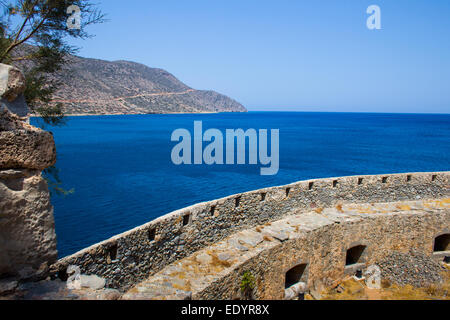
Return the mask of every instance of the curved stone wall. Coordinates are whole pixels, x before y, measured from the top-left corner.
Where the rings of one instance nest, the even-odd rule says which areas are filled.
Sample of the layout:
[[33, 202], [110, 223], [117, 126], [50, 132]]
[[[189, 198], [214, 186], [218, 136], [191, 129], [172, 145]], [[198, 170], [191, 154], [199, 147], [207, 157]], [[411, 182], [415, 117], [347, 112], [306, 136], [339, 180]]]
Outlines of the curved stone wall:
[[[381, 261], [390, 253], [394, 251], [407, 253], [411, 250], [433, 256], [433, 246], [435, 238], [441, 234], [449, 234], [450, 222], [450, 210], [443, 208], [439, 210], [367, 214], [356, 215], [349, 219], [344, 217], [338, 220], [330, 220], [311, 230], [289, 233], [289, 240], [281, 241], [274, 239], [255, 249], [246, 253], [246, 258], [220, 274], [211, 281], [206, 281], [205, 288], [192, 292], [192, 300], [232, 300], [241, 298], [240, 287], [241, 280], [245, 272], [251, 272], [254, 277], [256, 286], [253, 291], [253, 297], [258, 300], [264, 299], [277, 300], [285, 299], [285, 282], [287, 272], [300, 265], [305, 266], [301, 280], [310, 291], [315, 290], [320, 293], [323, 288], [334, 286], [347, 275], [354, 275], [357, 269], [362, 270], [375, 263]], [[364, 246], [364, 252], [356, 264], [346, 265], [347, 250], [356, 246]], [[291, 221], [290, 226], [295, 224], [294, 219], [287, 218], [285, 222]], [[439, 253], [435, 253], [436, 258], [442, 258]], [[450, 251], [446, 251], [445, 255], [450, 255]]]
[[[325, 208], [347, 203], [372, 203], [408, 200], [444, 198], [450, 195], [449, 172], [419, 173], [331, 178], [303, 181], [284, 186], [253, 191], [199, 204], [170, 213], [144, 225], [83, 250], [75, 254], [60, 260], [51, 267], [54, 274], [64, 279], [67, 265], [79, 265], [83, 274], [95, 274], [107, 279], [107, 286], [124, 290], [155, 273], [171, 263], [187, 256], [238, 231], [280, 219], [289, 215], [316, 208]], [[348, 236], [352, 238], [350, 229]]]

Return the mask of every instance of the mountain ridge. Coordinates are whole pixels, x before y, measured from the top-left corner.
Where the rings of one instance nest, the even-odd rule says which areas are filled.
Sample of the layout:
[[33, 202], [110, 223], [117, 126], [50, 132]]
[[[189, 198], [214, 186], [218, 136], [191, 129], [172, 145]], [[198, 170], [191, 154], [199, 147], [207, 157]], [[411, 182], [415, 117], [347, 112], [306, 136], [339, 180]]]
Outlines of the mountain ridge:
[[71, 115], [151, 114], [172, 113], [205, 113], [228, 112], [244, 112], [248, 111], [239, 102], [224, 95], [211, 90], [195, 90], [182, 82], [172, 74], [162, 68], [152, 68], [140, 63], [124, 60], [111, 61], [75, 56], [68, 57], [69, 63], [65, 69], [55, 75], [56, 80], [60, 81], [61, 86], [54, 94], [53, 103], [62, 103], [66, 114]]

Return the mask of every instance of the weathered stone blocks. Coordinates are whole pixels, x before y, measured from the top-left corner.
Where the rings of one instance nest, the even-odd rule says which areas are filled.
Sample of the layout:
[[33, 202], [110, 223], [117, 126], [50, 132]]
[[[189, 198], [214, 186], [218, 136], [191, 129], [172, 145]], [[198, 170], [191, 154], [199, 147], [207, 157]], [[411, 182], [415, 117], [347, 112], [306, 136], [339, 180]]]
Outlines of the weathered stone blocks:
[[28, 125], [23, 127], [23, 129], [10, 131], [0, 131], [0, 169], [14, 169], [21, 168], [42, 170], [53, 165], [56, 161], [56, 151], [52, 133], [50, 133], [36, 128], [31, 128]]
[[25, 102], [23, 95], [26, 85], [25, 79], [23, 75], [20, 70], [12, 66], [0, 64], [0, 96], [1, 98], [0, 103], [8, 108], [8, 110], [22, 117], [26, 116], [29, 110]]
[[46, 181], [41, 177], [41, 171], [55, 163], [56, 159], [55, 145], [52, 134], [27, 124], [25, 117], [28, 113], [28, 108], [23, 97], [23, 92], [25, 88], [25, 79], [19, 70], [10, 66], [0, 64], [0, 214], [0, 278], [27, 279], [38, 279], [46, 275], [50, 265], [57, 260], [56, 238], [53, 213]]
[[54, 225], [53, 211], [46, 182], [41, 176], [40, 171], [22, 169], [16, 170], [0, 171], [0, 275], [17, 276], [21, 278], [26, 278], [34, 276], [36, 272], [45, 273], [49, 265], [57, 260], [56, 237]]

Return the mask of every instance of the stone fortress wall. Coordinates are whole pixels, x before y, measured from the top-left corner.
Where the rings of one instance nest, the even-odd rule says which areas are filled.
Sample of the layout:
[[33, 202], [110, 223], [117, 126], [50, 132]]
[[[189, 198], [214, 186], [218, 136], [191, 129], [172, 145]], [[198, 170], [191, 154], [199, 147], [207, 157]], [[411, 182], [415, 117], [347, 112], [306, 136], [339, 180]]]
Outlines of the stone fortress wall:
[[[352, 276], [385, 259], [393, 251], [407, 254], [412, 251], [423, 253], [439, 262], [450, 256], [450, 247], [448, 241], [450, 234], [450, 205], [440, 208], [443, 201], [424, 201], [430, 204], [429, 210], [422, 210], [420, 201], [413, 202], [398, 202], [394, 204], [379, 204], [379, 208], [386, 206], [391, 210], [386, 210], [358, 213], [350, 212], [346, 206], [341, 213], [333, 207], [320, 213], [312, 212], [289, 217], [263, 228], [262, 235], [271, 234], [271, 230], [282, 230], [289, 238], [280, 233], [274, 233], [272, 239], [268, 239], [242, 253], [246, 258], [233, 260], [236, 256], [229, 258], [231, 266], [218, 273], [211, 279], [203, 275], [197, 276], [189, 292], [178, 292], [178, 295], [197, 300], [223, 299], [228, 300], [241, 299], [240, 285], [245, 272], [250, 271], [255, 280], [253, 299], [283, 300], [295, 298], [299, 293], [314, 292], [317, 298], [325, 288], [333, 288], [347, 276]], [[183, 261], [180, 269], [189, 270], [189, 264]], [[161, 291], [164, 287], [160, 285], [151, 294]], [[443, 235], [440, 248], [437, 244], [440, 235]], [[177, 283], [178, 279], [169, 279], [169, 283]], [[206, 280], [205, 284], [198, 286], [201, 280]], [[214, 251], [214, 246], [207, 251]], [[150, 279], [154, 284], [156, 279]], [[410, 210], [409, 206], [416, 208]]]
[[[239, 194], [216, 200], [199, 204], [170, 213], [146, 224], [85, 249], [73, 255], [64, 258], [51, 266], [52, 273], [64, 280], [67, 276], [66, 272], [69, 265], [79, 265], [83, 274], [94, 274], [106, 279], [108, 287], [124, 291], [173, 263], [226, 238], [239, 231], [261, 225], [318, 208], [328, 208], [348, 204], [365, 204], [427, 199], [441, 199], [450, 197], [450, 172], [437, 172], [344, 177], [311, 180]], [[436, 235], [448, 232], [450, 228], [450, 219], [448, 210], [440, 215], [415, 214], [400, 216], [390, 215], [373, 217], [367, 221], [328, 225], [311, 232], [310, 236], [287, 241], [266, 252], [250, 257], [240, 267], [258, 270], [277, 279], [300, 260], [317, 262], [309, 267], [311, 278], [337, 278], [344, 270], [345, 251], [359, 241], [369, 248], [365, 253], [367, 263], [381, 256], [376, 252], [395, 248], [396, 244], [419, 248], [428, 253], [432, 252], [433, 240]], [[231, 272], [197, 294], [196, 298], [231, 298], [230, 293], [239, 282], [240, 272]], [[267, 292], [258, 294], [260, 298], [269, 297], [283, 298], [279, 294], [284, 291], [278, 288], [284, 281], [271, 282], [266, 278]], [[322, 247], [331, 250], [332, 254], [321, 257]], [[283, 259], [278, 259], [274, 252], [282, 253]]]

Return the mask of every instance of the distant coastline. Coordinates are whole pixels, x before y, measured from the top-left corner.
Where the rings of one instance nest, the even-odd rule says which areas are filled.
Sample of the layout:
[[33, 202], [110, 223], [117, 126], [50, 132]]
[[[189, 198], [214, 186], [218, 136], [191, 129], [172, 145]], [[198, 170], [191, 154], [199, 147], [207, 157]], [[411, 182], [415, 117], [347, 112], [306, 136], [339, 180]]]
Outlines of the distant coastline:
[[[162, 115], [166, 114], [171, 115], [178, 115], [199, 114], [208, 114], [229, 113], [239, 113], [237, 112], [213, 112], [205, 111], [203, 112], [196, 112], [192, 113], [186, 112], [178, 112], [156, 113], [122, 113], [100, 114], [84, 113], [76, 114], [64, 114], [64, 116], [69, 117], [73, 117], [92, 116], [110, 116], [131, 115]], [[40, 116], [35, 114], [30, 114], [29, 117], [32, 118], [40, 118]], [[242, 113], [244, 112], [239, 112]]]
[[[108, 116], [131, 115], [160, 115], [164, 114], [175, 115], [202, 114], [216, 114], [223, 113], [227, 114], [232, 113], [311, 113], [318, 114], [316, 113], [331, 114], [376, 114], [380, 115], [384, 114], [401, 115], [434, 115], [449, 116], [450, 113], [412, 113], [402, 112], [404, 113], [396, 112], [359, 112], [341, 111], [343, 112], [335, 111], [318, 111], [296, 110], [279, 110], [281, 111], [273, 110], [248, 110], [244, 112], [230, 111], [222, 111], [214, 112], [210, 111], [198, 112], [182, 112], [140, 113], [113, 113], [97, 114], [89, 113], [69, 114], [65, 114], [65, 116], [70, 117], [95, 116]], [[40, 118], [40, 116], [35, 114], [30, 114], [29, 117], [32, 118]]]
[[87, 115], [150, 114], [240, 112], [245, 112], [246, 108], [236, 100], [212, 90], [200, 90], [194, 89], [182, 82], [170, 73], [162, 69], [148, 67], [142, 64], [126, 61], [109, 61], [70, 56], [68, 70], [62, 70], [54, 77], [63, 84], [55, 93], [51, 104], [63, 104], [63, 109], [69, 115]]

